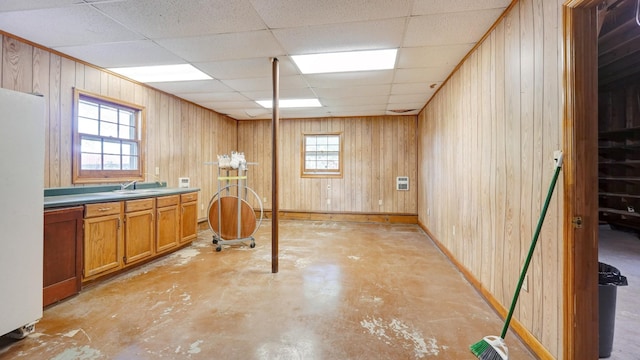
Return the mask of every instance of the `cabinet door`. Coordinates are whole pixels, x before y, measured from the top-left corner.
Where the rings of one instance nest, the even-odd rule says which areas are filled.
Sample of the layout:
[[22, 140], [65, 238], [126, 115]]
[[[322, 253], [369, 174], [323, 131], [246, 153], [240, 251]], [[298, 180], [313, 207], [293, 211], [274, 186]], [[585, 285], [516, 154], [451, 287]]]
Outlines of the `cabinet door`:
[[84, 219], [84, 279], [87, 280], [97, 275], [119, 269], [122, 265], [121, 260], [122, 256], [121, 241], [120, 214]]
[[178, 205], [174, 205], [170, 206], [164, 207], [157, 209], [157, 226], [156, 247], [156, 251], [159, 253], [177, 246], [180, 240], [180, 222], [179, 209]]
[[81, 289], [82, 269], [82, 229], [83, 207], [75, 207], [63, 209], [45, 211], [44, 216], [43, 292], [43, 307], [78, 293]]
[[188, 202], [181, 204], [181, 243], [191, 241], [197, 237], [197, 202]]
[[124, 263], [127, 265], [151, 256], [153, 253], [153, 243], [155, 230], [154, 219], [154, 213], [153, 209], [146, 210], [128, 213], [125, 214], [125, 230]]

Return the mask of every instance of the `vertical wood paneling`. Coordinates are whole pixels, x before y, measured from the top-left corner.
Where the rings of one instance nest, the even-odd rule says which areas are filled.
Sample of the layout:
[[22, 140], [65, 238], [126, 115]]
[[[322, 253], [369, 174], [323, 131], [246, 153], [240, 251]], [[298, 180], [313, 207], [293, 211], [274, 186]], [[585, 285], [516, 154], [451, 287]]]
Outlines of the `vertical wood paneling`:
[[[178, 177], [190, 177], [194, 185], [202, 188], [199, 198], [200, 204], [206, 204], [216, 190], [211, 184], [211, 176], [203, 163], [214, 158], [217, 153], [227, 153], [237, 148], [236, 121], [232, 119], [158, 91], [124, 79], [96, 68], [24, 43], [8, 36], [0, 35], [1, 47], [0, 79], [2, 87], [23, 92], [37, 92], [44, 95], [48, 115], [45, 122], [46, 136], [45, 172], [44, 187], [72, 186], [71, 168], [73, 109], [73, 87], [144, 106], [146, 110], [146, 126], [145, 181], [167, 181], [169, 186], [177, 186]], [[199, 217], [205, 218], [205, 211], [199, 206]], [[155, 176], [155, 166], [159, 166], [160, 176]]]
[[[511, 9], [430, 101], [418, 117], [418, 215], [420, 221], [453, 256], [503, 308], [509, 308], [553, 172], [553, 151], [560, 148], [562, 70], [558, 58], [561, 36], [558, 2], [539, 0], [520, 0]], [[562, 248], [562, 222], [559, 218], [562, 199], [556, 195], [552, 201], [528, 275], [528, 292], [522, 292], [514, 316], [553, 356], [559, 357], [562, 352], [562, 322], [560, 309], [562, 305]]]
[[[280, 149], [281, 153], [280, 182], [282, 196], [280, 209], [291, 211], [389, 213], [416, 214], [417, 176], [416, 118], [412, 116], [389, 116], [381, 117], [294, 119], [283, 119], [280, 123], [282, 135]], [[343, 132], [343, 146], [344, 176], [340, 179], [300, 178], [302, 135], [306, 132]], [[265, 174], [251, 178], [252, 187], [262, 197], [270, 198], [270, 173], [271, 155], [267, 149], [271, 140], [264, 135], [270, 133], [270, 121], [240, 121], [238, 125], [238, 143], [248, 161], [260, 163], [252, 173]], [[395, 191], [396, 176], [411, 176], [410, 191]], [[378, 200], [383, 200], [383, 205], [378, 206]], [[255, 147], [247, 144], [261, 144]], [[327, 197], [332, 201], [327, 205]], [[267, 204], [266, 208], [270, 209], [271, 205]]]
[[[46, 149], [48, 156], [48, 165], [45, 160], [45, 166], [49, 166], [49, 181], [44, 185], [47, 187], [59, 187], [61, 175], [60, 173], [61, 155], [60, 148], [61, 124], [61, 105], [62, 101], [61, 84], [61, 68], [62, 60], [59, 55], [51, 54], [49, 85], [49, 104], [50, 102], [48, 124], [49, 122], [49, 131], [46, 135], [49, 139], [49, 143]], [[72, 118], [67, 120], [71, 122]]]
[[60, 172], [60, 176], [58, 182], [55, 186], [67, 187], [72, 185], [72, 121], [68, 121], [73, 117], [73, 101], [72, 90], [76, 85], [76, 62], [65, 58], [61, 58], [61, 71], [60, 94]]

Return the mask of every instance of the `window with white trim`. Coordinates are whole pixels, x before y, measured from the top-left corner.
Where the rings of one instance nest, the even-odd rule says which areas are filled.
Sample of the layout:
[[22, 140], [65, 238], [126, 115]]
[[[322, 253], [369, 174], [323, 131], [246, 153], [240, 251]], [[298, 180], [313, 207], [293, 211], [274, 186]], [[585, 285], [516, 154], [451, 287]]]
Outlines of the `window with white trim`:
[[342, 134], [338, 133], [307, 133], [303, 135], [302, 177], [342, 177]]

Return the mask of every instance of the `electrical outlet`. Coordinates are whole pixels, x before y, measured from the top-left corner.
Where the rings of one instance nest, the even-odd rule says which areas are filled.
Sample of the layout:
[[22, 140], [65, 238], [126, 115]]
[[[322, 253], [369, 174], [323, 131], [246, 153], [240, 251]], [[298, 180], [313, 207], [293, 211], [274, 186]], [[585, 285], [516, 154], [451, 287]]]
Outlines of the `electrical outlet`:
[[380, 199], [378, 202], [378, 205], [381, 206], [383, 205], [383, 200]]
[[452, 233], [453, 231], [453, 235], [454, 237], [456, 233], [456, 229], [454, 224], [453, 228]]
[[327, 200], [327, 205], [330, 205], [331, 203], [331, 199], [327, 199], [326, 202]]
[[201, 204], [201, 210], [204, 210], [204, 204]]
[[523, 291], [528, 292], [528, 275], [525, 275], [524, 280], [523, 278], [522, 289]]
[[263, 199], [263, 203], [267, 203], [268, 200], [267, 197], [264, 197]]
[[155, 174], [157, 177], [158, 175], [159, 177], [160, 171], [159, 167], [155, 167]]
[[331, 184], [328, 184], [327, 186], [327, 190], [331, 190]]
[[427, 208], [427, 216], [430, 216], [430, 208]]

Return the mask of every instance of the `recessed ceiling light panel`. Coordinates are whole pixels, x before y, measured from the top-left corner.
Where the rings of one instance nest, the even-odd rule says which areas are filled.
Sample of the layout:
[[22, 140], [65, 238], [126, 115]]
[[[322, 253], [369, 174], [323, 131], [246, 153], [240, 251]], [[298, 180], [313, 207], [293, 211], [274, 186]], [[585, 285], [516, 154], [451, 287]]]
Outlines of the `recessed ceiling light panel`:
[[163, 65], [153, 66], [133, 67], [111, 68], [109, 70], [142, 83], [178, 81], [201, 80], [208, 80], [213, 78], [189, 64], [178, 64], [176, 65]]
[[383, 50], [360, 51], [316, 54], [302, 55], [296, 55], [291, 57], [303, 74], [311, 74], [378, 70], [384, 70], [393, 69], [396, 61], [397, 49], [387, 49]]
[[[318, 107], [322, 106], [318, 99], [280, 99], [279, 102], [279, 108], [301, 108]], [[265, 108], [272, 108], [273, 106], [272, 100], [260, 100], [256, 101], [259, 105]]]

